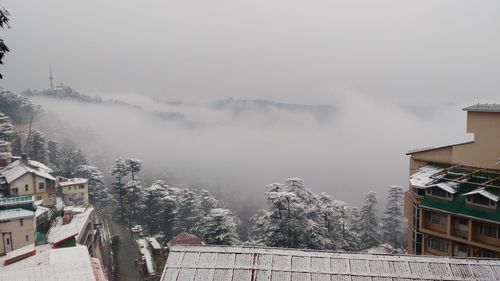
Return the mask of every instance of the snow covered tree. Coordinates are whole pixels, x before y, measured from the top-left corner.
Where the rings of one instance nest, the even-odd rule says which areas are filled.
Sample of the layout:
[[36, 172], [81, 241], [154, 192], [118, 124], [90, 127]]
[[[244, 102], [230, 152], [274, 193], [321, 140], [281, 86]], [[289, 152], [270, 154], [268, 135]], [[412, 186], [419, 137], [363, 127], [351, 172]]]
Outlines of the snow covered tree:
[[167, 187], [162, 181], [157, 181], [150, 186], [143, 189], [143, 203], [141, 206], [145, 213], [144, 219], [148, 228], [150, 234], [157, 234], [161, 229], [162, 224], [163, 220], [162, 215], [163, 217], [163, 198], [168, 196]]
[[320, 215], [320, 220], [324, 229], [325, 240], [329, 241], [325, 243], [328, 249], [332, 249], [334, 250], [341, 249], [345, 249], [346, 245], [345, 236], [345, 225], [343, 224], [344, 206], [345, 203], [335, 200], [332, 196], [325, 193], [322, 193], [319, 197], [318, 211]]
[[259, 212], [253, 219], [255, 226], [252, 232], [252, 237], [255, 243], [278, 247], [301, 248], [313, 247], [316, 248], [322, 248], [327, 247], [324, 239], [323, 230], [319, 227], [318, 220], [319, 215], [315, 210], [317, 200], [311, 190], [305, 187], [301, 179], [291, 178], [284, 185], [278, 183], [267, 185], [268, 190], [266, 193], [267, 209]]
[[115, 176], [116, 182], [114, 183], [114, 187], [119, 196], [119, 207], [118, 211], [120, 215], [121, 220], [123, 221], [125, 220], [125, 216], [126, 210], [124, 204], [124, 198], [126, 190], [125, 189], [123, 181], [126, 176], [128, 175], [129, 171], [127, 167], [126, 163], [123, 159], [119, 158], [117, 158], [114, 165], [112, 169], [112, 175]]
[[228, 209], [216, 208], [211, 210], [208, 215], [204, 217], [196, 228], [196, 233], [202, 237], [207, 244], [222, 245], [233, 245], [239, 243], [238, 226], [238, 222], [236, 218], [231, 213]]
[[176, 228], [178, 232], [185, 231], [189, 232], [193, 230], [196, 224], [196, 223], [200, 221], [202, 215], [200, 209], [200, 202], [199, 197], [194, 191], [187, 189], [189, 190], [183, 190], [179, 198], [177, 215], [176, 224]]
[[31, 133], [31, 137], [29, 138], [28, 143], [27, 152], [31, 159], [42, 162], [42, 163], [46, 162], [48, 154], [46, 136], [45, 134], [37, 130], [33, 130]]
[[66, 141], [63, 145], [60, 152], [60, 165], [61, 165], [59, 169], [58, 174], [64, 177], [69, 178], [73, 177], [76, 170], [77, 166], [82, 165], [87, 165], [88, 162], [85, 156], [81, 150], [77, 148], [75, 144], [70, 141]]
[[403, 199], [404, 195], [403, 190], [401, 186], [394, 185], [389, 187], [389, 190], [387, 198], [388, 199], [382, 220], [382, 225], [381, 230], [382, 234], [382, 238], [384, 242], [391, 243], [395, 249], [402, 247], [405, 240], [405, 234], [403, 224], [404, 220], [403, 211]]
[[220, 204], [220, 202], [207, 190], [201, 190], [200, 195], [200, 203], [201, 211], [203, 216], [207, 216], [210, 212], [212, 209], [217, 208]]
[[380, 243], [380, 233], [378, 219], [377, 220], [376, 204], [378, 203], [376, 195], [372, 190], [365, 197], [364, 204], [359, 214], [358, 224], [356, 228], [358, 230], [358, 234], [360, 238], [360, 249], [362, 250], [379, 245]]
[[88, 179], [89, 195], [89, 199], [92, 204], [95, 204], [103, 207], [107, 205], [112, 201], [112, 197], [109, 190], [106, 186], [103, 181], [104, 175], [97, 167], [88, 165], [80, 165], [76, 167], [75, 176]]
[[135, 176], [142, 168], [142, 161], [138, 159], [135, 158], [125, 159], [126, 166], [130, 173], [132, 181], [136, 181]]
[[[9, 20], [9, 13], [5, 8], [1, 7], [0, 8], [0, 28], [10, 27], [9, 26], [8, 24]], [[0, 38], [0, 64], [3, 64], [3, 59], [6, 53], [10, 51], [6, 44], [4, 42], [2, 38]], [[1, 73], [0, 74], [0, 79], [4, 78], [3, 77]]]

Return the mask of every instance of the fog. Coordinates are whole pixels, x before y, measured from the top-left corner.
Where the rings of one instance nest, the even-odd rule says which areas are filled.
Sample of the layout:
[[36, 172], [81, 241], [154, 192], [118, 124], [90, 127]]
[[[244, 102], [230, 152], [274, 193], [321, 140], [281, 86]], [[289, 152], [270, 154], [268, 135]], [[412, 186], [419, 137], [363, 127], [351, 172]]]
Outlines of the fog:
[[[409, 149], [466, 140], [471, 138], [465, 135], [465, 114], [459, 104], [441, 105], [423, 110], [395, 104], [382, 103], [361, 94], [351, 93], [327, 109], [330, 114], [317, 114], [317, 107], [264, 102], [229, 100], [214, 102], [184, 103], [165, 103], [135, 94], [115, 94], [99, 93], [105, 102], [96, 104], [37, 97], [31, 100], [42, 105], [48, 113], [51, 126], [56, 128], [54, 135], [63, 138], [69, 136], [83, 147], [92, 160], [108, 172], [115, 157], [137, 157], [144, 161], [144, 180], [167, 179], [174, 185], [187, 185], [211, 189], [228, 198], [261, 202], [266, 184], [283, 181], [289, 177], [300, 177], [316, 192], [327, 192], [340, 199], [356, 204], [361, 203], [362, 197], [370, 190], [376, 190], [383, 201], [387, 187], [392, 184], [406, 185], [408, 173], [408, 158], [404, 155]], [[123, 103], [109, 102], [118, 100], [134, 104], [136, 108]]]
[[[132, 1], [5, 0], [0, 3], [11, 12], [11, 28], [1, 33], [11, 51], [4, 59], [2, 87], [15, 92], [48, 87], [49, 63], [53, 68], [56, 84], [63, 83], [88, 94], [127, 102], [141, 108], [115, 103], [91, 104], [36, 98], [46, 109], [60, 131], [72, 136], [104, 168], [117, 156], [142, 158], [145, 163], [144, 178], [174, 177], [175, 184], [188, 183], [230, 191], [242, 198], [260, 198], [265, 184], [284, 180], [291, 176], [301, 177], [316, 191], [327, 191], [340, 199], [359, 204], [362, 195], [372, 188], [380, 193], [390, 184], [406, 185], [408, 169], [407, 149], [446, 144], [470, 139], [465, 134], [465, 114], [460, 108], [478, 102], [498, 102], [500, 90], [500, 2], [496, 0], [475, 2], [458, 0], [418, 1], [381, 0], [377, 1], [298, 0]], [[236, 102], [257, 99], [274, 101], [297, 106], [274, 105], [263, 108], [259, 102]], [[212, 102], [230, 98], [235, 100], [218, 107]]]

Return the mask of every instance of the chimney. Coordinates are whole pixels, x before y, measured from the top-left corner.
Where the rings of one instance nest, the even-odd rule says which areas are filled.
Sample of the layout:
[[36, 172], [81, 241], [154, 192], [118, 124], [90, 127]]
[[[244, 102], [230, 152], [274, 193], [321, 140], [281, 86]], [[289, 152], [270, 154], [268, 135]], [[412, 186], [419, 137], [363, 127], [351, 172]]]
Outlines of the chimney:
[[69, 212], [65, 212], [63, 218], [63, 225], [70, 223], [73, 217], [73, 213]]

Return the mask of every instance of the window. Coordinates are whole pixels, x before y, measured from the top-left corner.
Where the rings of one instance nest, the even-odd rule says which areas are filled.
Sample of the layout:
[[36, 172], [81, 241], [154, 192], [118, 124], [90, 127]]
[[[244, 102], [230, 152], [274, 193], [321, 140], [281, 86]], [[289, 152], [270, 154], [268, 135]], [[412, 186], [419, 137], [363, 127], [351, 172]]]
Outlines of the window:
[[36, 196], [36, 200], [42, 200], [42, 197], [40, 196]]
[[19, 221], [21, 227], [22, 225], [23, 227], [24, 223], [23, 219], [20, 219]]
[[71, 190], [73, 188], [70, 186], [69, 185], [68, 190]]
[[453, 255], [455, 256], [462, 257], [467, 257], [468, 255], [468, 248], [464, 245], [455, 245], [454, 247], [454, 251]]
[[10, 245], [10, 238], [6, 238], [6, 244], [9, 245]]
[[447, 252], [447, 244], [444, 240], [434, 237], [429, 237], [428, 240], [428, 247], [435, 250], [443, 252]]
[[413, 207], [413, 226], [416, 230], [419, 226], [420, 218], [420, 212], [417, 206], [417, 205], [414, 204]]
[[29, 240], [29, 235], [25, 235], [25, 238], [28, 243]]
[[25, 191], [29, 191], [29, 187], [26, 183], [25, 187]]
[[432, 212], [428, 212], [427, 215], [429, 221], [434, 224], [438, 224], [442, 225], [446, 224], [446, 219], [445, 215], [444, 215], [437, 213]]
[[79, 188], [82, 189], [84, 188], [84, 185], [79, 185]]
[[455, 221], [455, 228], [459, 230], [466, 231], [468, 231], [468, 220], [463, 218], [456, 218]]
[[18, 188], [12, 188], [11, 191], [11, 195], [13, 196], [17, 196], [18, 194]]
[[500, 228], [497, 227], [492, 225], [482, 224], [480, 226], [480, 233], [481, 235], [490, 237], [495, 238], [500, 238]]
[[482, 205], [486, 207], [489, 207], [496, 208], [496, 202], [485, 197], [481, 195], [475, 194], [474, 194], [466, 197], [466, 203], [471, 204], [475, 204]]
[[39, 189], [44, 189], [45, 187], [45, 183], [44, 182], [40, 182], [39, 185]]
[[426, 193], [427, 195], [431, 195], [436, 197], [447, 198], [452, 198], [452, 194], [449, 193], [442, 189], [438, 187], [432, 187], [426, 189]]
[[479, 253], [479, 257], [488, 258], [497, 258], [496, 254], [495, 253], [483, 250], [480, 250]]

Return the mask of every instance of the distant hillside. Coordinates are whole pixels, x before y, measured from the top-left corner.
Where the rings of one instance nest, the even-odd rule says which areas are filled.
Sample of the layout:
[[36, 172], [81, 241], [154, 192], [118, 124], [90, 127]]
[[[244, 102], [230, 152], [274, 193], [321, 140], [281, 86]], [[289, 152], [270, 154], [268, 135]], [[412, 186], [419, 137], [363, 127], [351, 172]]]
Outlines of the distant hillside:
[[304, 112], [312, 114], [320, 121], [324, 121], [332, 117], [335, 112], [335, 107], [328, 105], [308, 105], [285, 103], [266, 100], [238, 100], [230, 98], [225, 100], [218, 100], [211, 103], [211, 108], [219, 110], [228, 110], [236, 114], [254, 113], [257, 111], [261, 111], [278, 110], [296, 112]]
[[34, 90], [28, 89], [21, 94], [28, 97], [32, 97], [39, 96], [60, 99], [74, 100], [82, 102], [91, 103], [98, 103], [102, 102], [101, 97], [92, 97], [81, 93], [75, 90], [68, 86], [60, 85], [52, 89], [38, 90]]
[[35, 114], [41, 111], [41, 107], [33, 104], [29, 99], [23, 96], [4, 90], [0, 87], [0, 112], [8, 115], [14, 124], [25, 124], [30, 122], [31, 117], [31, 113]]

